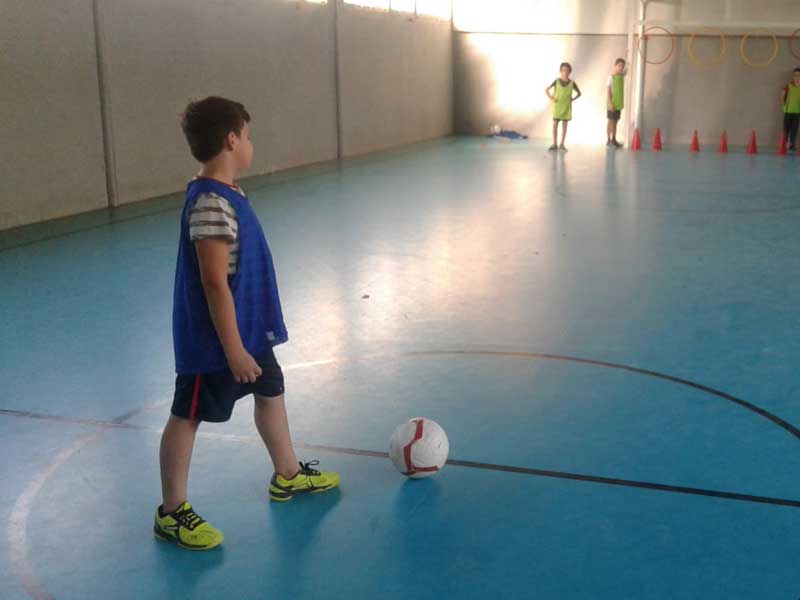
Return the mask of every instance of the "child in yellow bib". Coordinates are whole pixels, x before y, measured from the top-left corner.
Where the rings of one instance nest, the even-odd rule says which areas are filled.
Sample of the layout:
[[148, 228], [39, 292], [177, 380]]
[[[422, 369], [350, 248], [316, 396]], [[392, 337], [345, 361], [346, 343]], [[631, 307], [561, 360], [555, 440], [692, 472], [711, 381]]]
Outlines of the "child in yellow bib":
[[[576, 83], [569, 78], [573, 67], [565, 62], [560, 65], [560, 78], [554, 80], [552, 84], [546, 88], [545, 92], [553, 103], [553, 143], [549, 150], [554, 151], [560, 149], [566, 152], [565, 141], [568, 123], [572, 118], [572, 103], [582, 95]], [[560, 147], [558, 143], [558, 123], [562, 122], [562, 135]]]
[[786, 135], [790, 151], [795, 151], [797, 142], [798, 130], [800, 127], [800, 66], [794, 70], [792, 80], [784, 89], [782, 93], [782, 100], [784, 115], [784, 134]]
[[607, 146], [618, 148], [622, 146], [616, 139], [618, 123], [621, 117], [621, 112], [624, 106], [624, 82], [626, 61], [622, 58], [618, 58], [615, 62], [614, 69], [608, 80], [607, 103], [607, 116], [608, 120], [607, 129]]

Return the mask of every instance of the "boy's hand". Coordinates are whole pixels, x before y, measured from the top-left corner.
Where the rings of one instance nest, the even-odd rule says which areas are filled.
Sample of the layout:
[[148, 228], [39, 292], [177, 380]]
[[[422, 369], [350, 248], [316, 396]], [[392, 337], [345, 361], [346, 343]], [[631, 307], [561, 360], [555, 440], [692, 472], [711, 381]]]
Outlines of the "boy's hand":
[[237, 383], [254, 383], [258, 377], [262, 374], [262, 370], [254, 359], [246, 350], [242, 349], [242, 351], [228, 358], [229, 367]]

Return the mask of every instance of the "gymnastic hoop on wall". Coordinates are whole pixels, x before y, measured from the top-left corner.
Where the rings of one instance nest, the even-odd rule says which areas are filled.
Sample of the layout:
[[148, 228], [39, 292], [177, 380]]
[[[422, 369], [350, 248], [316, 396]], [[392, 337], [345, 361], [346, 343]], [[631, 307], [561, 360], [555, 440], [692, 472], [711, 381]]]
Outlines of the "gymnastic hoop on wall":
[[795, 42], [800, 39], [800, 28], [793, 32], [788, 41], [789, 48], [790, 52], [795, 58], [800, 59], [800, 52], [795, 50]]
[[[747, 33], [744, 35], [740, 44], [740, 54], [743, 62], [747, 65], [753, 68], [764, 68], [772, 64], [778, 56], [779, 50], [779, 44], [775, 34], [769, 30], [761, 28]], [[748, 39], [753, 36], [761, 34], [762, 33], [767, 33], [765, 37], [769, 37], [772, 39], [773, 51], [769, 59], [763, 62], [753, 62], [747, 55], [745, 49]]]
[[[673, 54], [675, 49], [675, 39], [672, 33], [665, 28], [660, 26], [651, 26], [644, 29], [643, 34], [638, 41], [638, 52], [646, 64], [657, 65], [667, 62]], [[648, 31], [659, 30], [664, 32], [669, 37], [671, 44], [670, 51], [663, 60], [657, 61], [652, 61], [647, 59], [642, 52], [642, 40], [647, 38]]]
[[[687, 49], [690, 60], [698, 67], [709, 67], [716, 66], [722, 63], [727, 53], [727, 39], [725, 35], [721, 30], [706, 28], [702, 28], [693, 32], [690, 36]], [[709, 34], [718, 36], [720, 39], [720, 53], [716, 58], [710, 61], [703, 61], [698, 58], [693, 49], [693, 44], [696, 36], [700, 34]]]

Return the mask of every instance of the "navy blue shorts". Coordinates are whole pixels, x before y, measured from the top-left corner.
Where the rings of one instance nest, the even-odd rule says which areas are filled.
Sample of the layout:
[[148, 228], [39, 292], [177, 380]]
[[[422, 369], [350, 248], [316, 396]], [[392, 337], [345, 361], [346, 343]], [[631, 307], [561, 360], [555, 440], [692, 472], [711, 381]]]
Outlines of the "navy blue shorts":
[[188, 419], [212, 422], [224, 422], [230, 419], [235, 402], [242, 397], [254, 394], [265, 397], [275, 397], [284, 394], [284, 380], [282, 370], [276, 359], [272, 348], [268, 348], [265, 352], [255, 358], [262, 371], [262, 375], [253, 383], [236, 383], [231, 370], [193, 375], [178, 375], [176, 379], [176, 387], [171, 411], [173, 415]]
[[621, 110], [607, 110], [607, 117], [609, 120], [613, 120], [617, 121], [621, 119]]

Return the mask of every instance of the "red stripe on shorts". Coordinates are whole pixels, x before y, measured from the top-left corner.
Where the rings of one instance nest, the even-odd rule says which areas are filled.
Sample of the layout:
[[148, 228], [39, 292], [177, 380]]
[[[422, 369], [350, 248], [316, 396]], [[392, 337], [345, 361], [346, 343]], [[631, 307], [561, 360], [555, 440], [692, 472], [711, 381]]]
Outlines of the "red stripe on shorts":
[[194, 388], [191, 404], [189, 416], [190, 419], [195, 419], [196, 415], [199, 398], [199, 394], [201, 382], [201, 375], [196, 375], [195, 383]]

